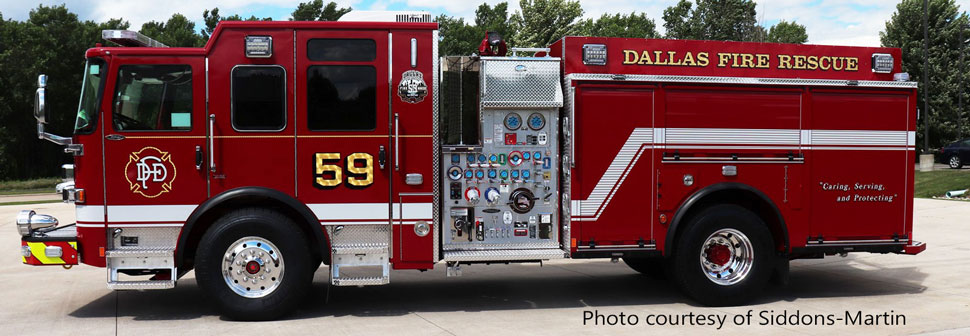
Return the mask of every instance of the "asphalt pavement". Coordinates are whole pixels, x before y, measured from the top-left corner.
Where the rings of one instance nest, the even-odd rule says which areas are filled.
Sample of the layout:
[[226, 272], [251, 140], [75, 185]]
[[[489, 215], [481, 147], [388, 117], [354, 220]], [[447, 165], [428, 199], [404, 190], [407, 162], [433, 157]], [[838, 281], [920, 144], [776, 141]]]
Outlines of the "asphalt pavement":
[[928, 243], [928, 250], [918, 256], [862, 254], [792, 262], [790, 284], [770, 287], [756, 303], [748, 306], [721, 308], [700, 307], [678, 292], [672, 284], [637, 274], [623, 264], [602, 260], [565, 260], [536, 264], [464, 266], [462, 277], [446, 278], [443, 264], [428, 272], [392, 271], [390, 285], [371, 287], [328, 287], [326, 266], [317, 271], [312, 292], [296, 312], [280, 321], [252, 323], [227, 321], [221, 318], [198, 287], [192, 273], [181, 279], [174, 290], [116, 293], [105, 288], [106, 269], [81, 265], [68, 270], [57, 267], [31, 267], [20, 264], [19, 240], [13, 220], [18, 209], [29, 208], [57, 216], [64, 223], [73, 222], [72, 206], [58, 203], [27, 206], [0, 206], [0, 248], [0, 298], [1, 335], [208, 335], [212, 334], [311, 335], [452, 335], [677, 334], [774, 335], [779, 333], [821, 335], [850, 334], [907, 334], [970, 335], [970, 219], [970, 202], [917, 199], [915, 238]]

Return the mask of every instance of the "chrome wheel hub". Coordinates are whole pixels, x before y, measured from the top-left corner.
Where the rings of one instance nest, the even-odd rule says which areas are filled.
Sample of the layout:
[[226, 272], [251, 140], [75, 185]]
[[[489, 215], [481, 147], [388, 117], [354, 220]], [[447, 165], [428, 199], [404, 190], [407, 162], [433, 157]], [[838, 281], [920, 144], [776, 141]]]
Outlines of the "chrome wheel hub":
[[250, 236], [238, 240], [230, 245], [224, 256], [222, 264], [222, 273], [227, 285], [238, 295], [249, 298], [259, 298], [270, 294], [278, 288], [283, 277], [284, 263], [279, 251], [272, 243], [261, 237]]
[[730, 285], [740, 282], [750, 273], [754, 260], [754, 250], [750, 239], [738, 230], [726, 228], [715, 231], [709, 236], [701, 247], [700, 254], [700, 263], [702, 270], [709, 280], [720, 285]]
[[959, 158], [955, 156], [954, 156], [950, 158], [949, 163], [950, 167], [952, 168], [956, 168], [960, 163]]

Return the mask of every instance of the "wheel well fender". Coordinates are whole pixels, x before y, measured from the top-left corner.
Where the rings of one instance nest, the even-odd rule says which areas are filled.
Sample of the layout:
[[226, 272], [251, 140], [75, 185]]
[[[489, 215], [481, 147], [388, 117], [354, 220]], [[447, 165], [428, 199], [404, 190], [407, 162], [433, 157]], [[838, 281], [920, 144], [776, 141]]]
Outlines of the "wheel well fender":
[[263, 187], [241, 187], [225, 191], [209, 199], [196, 208], [188, 218], [178, 237], [175, 259], [177, 267], [186, 271], [192, 267], [195, 255], [195, 250], [202, 236], [216, 220], [229, 211], [247, 206], [255, 206], [271, 208], [282, 213], [295, 221], [307, 237], [313, 251], [317, 257], [326, 262], [329, 256], [329, 241], [312, 211], [303, 203], [280, 191]]
[[784, 253], [788, 253], [790, 247], [787, 226], [776, 204], [765, 194], [759, 190], [747, 184], [734, 182], [726, 182], [708, 186], [692, 194], [676, 211], [666, 235], [664, 247], [664, 256], [670, 256], [675, 250], [675, 244], [680, 234], [691, 217], [709, 206], [717, 204], [734, 204], [739, 205], [755, 213], [765, 222], [773, 236], [777, 250]]

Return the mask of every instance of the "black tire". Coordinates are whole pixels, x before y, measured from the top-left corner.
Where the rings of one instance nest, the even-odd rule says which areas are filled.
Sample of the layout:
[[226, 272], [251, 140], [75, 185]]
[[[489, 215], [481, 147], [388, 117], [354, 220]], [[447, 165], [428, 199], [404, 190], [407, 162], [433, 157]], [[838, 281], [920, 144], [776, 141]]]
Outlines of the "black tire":
[[661, 258], [624, 257], [623, 260], [631, 269], [649, 277], [657, 279], [665, 279], [666, 275], [665, 268], [666, 270], [665, 260]]
[[[237, 320], [268, 320], [275, 319], [293, 310], [305, 296], [312, 282], [312, 277], [315, 270], [311, 265], [312, 258], [306, 238], [293, 220], [277, 212], [260, 208], [246, 208], [230, 212], [221, 218], [203, 235], [197, 250], [196, 275], [199, 285], [205, 294], [211, 297], [224, 316]], [[269, 243], [261, 246], [273, 246], [267, 253], [279, 256], [284, 269], [263, 269], [267, 272], [279, 272], [279, 283], [271, 283], [271, 291], [262, 291], [266, 296], [254, 298], [248, 298], [236, 293], [222, 272], [224, 257], [230, 253], [229, 248], [250, 237], [260, 238]], [[273, 260], [268, 257], [263, 268], [271, 268]], [[262, 274], [257, 266], [257, 276]], [[249, 272], [248, 265], [244, 269]], [[263, 285], [264, 279], [258, 284]], [[270, 277], [274, 281], [278, 278]]]
[[[774, 258], [772, 237], [765, 224], [758, 216], [744, 208], [734, 205], [717, 205], [705, 209], [684, 224], [687, 225], [676, 241], [675, 250], [672, 261], [672, 279], [690, 297], [703, 305], [712, 306], [735, 306], [749, 302], [762, 292], [770, 278]], [[702, 259], [710, 253], [715, 254], [709, 247], [717, 245], [730, 251], [726, 258], [721, 254], [721, 261], [727, 260], [724, 264], [711, 263], [712, 267], [723, 267], [723, 271], [715, 272], [709, 277]], [[751, 259], [749, 263], [746, 258], [736, 258], [743, 253], [738, 253], [739, 245], [750, 251]], [[750, 244], [733, 243], [725, 237], [732, 239], [746, 239]], [[714, 239], [711, 245], [705, 246], [709, 239]], [[716, 244], [719, 240], [729, 244]], [[735, 251], [728, 246], [733, 244]], [[738, 232], [742, 235], [733, 234]]]
[[963, 167], [963, 163], [961, 159], [960, 159], [958, 155], [954, 154], [949, 157], [946, 162], [951, 169], [960, 169]]

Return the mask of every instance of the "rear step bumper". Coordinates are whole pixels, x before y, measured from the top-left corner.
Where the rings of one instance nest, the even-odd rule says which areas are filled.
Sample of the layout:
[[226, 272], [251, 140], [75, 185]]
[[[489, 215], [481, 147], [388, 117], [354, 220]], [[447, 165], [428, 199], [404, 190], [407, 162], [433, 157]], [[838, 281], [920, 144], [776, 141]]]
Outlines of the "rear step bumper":
[[21, 237], [22, 253], [22, 261], [24, 264], [37, 266], [59, 266], [70, 267], [79, 263], [79, 258], [77, 242], [77, 227], [73, 224], [49, 229], [34, 230], [27, 235]]
[[927, 246], [924, 242], [913, 241], [912, 243], [904, 247], [902, 254], [915, 255], [920, 253], [926, 250]]

